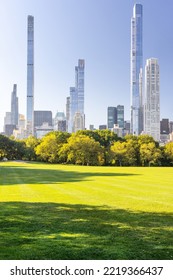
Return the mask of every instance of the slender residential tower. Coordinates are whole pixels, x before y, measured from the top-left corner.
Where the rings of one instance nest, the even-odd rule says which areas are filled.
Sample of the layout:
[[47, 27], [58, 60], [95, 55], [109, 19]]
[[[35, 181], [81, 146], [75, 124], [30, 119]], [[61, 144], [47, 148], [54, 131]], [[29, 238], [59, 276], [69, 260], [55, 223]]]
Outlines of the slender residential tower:
[[78, 111], [82, 116], [84, 120], [84, 73], [85, 61], [83, 59], [79, 59], [78, 62], [78, 66], [75, 67], [75, 86], [77, 90], [78, 96]]
[[19, 118], [18, 107], [18, 103], [17, 90], [17, 86], [15, 83], [13, 86], [13, 90], [11, 94], [11, 124], [14, 125], [18, 125]]
[[78, 66], [75, 67], [75, 87], [70, 87], [70, 103], [69, 105], [70, 109], [68, 127], [68, 132], [76, 132], [77, 130], [81, 130], [85, 129], [85, 123], [84, 104], [84, 78], [85, 60], [83, 59], [79, 59], [78, 62]]
[[27, 125], [27, 136], [32, 135], [34, 135], [34, 17], [30, 15], [28, 16], [27, 35]]
[[135, 135], [139, 135], [142, 132], [143, 128], [143, 124], [142, 109], [143, 107], [141, 99], [142, 99], [141, 92], [141, 79], [143, 63], [143, 47], [142, 38], [143, 12], [143, 8], [141, 4], [135, 4], [133, 10], [133, 16], [131, 20], [131, 133]]
[[144, 132], [149, 135], [153, 137], [155, 141], [159, 141], [160, 139], [160, 78], [158, 60], [155, 58], [151, 58], [147, 60], [145, 68], [145, 96], [144, 117]]

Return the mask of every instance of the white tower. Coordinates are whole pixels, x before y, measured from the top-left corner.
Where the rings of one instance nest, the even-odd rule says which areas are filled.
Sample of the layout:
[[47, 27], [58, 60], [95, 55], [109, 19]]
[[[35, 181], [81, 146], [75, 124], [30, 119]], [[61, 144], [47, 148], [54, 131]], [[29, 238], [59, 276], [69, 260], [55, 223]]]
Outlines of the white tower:
[[147, 59], [145, 69], [145, 95], [144, 116], [144, 132], [149, 135], [153, 137], [155, 141], [159, 141], [160, 139], [160, 78], [158, 60], [155, 58], [149, 58], [151, 59]]

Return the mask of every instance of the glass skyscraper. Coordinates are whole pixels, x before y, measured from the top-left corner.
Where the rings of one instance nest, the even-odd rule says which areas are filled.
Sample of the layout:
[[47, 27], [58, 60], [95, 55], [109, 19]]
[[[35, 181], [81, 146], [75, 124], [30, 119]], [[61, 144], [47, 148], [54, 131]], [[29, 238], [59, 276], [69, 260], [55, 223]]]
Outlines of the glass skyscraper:
[[28, 16], [27, 35], [27, 136], [32, 135], [34, 135], [34, 17], [30, 15]]
[[123, 129], [124, 127], [124, 106], [122, 105], [118, 105], [117, 108], [117, 124], [120, 126], [118, 127]]
[[19, 116], [18, 109], [18, 103], [17, 90], [17, 86], [18, 85], [14, 84], [12, 93], [11, 94], [11, 124], [14, 125], [18, 125]]
[[[68, 132], [75, 132], [75, 114], [78, 113], [77, 115], [78, 117], [77, 119], [79, 119], [79, 115], [80, 115], [80, 129], [78, 126], [78, 131], [79, 129], [83, 130], [85, 128], [85, 124], [84, 105], [84, 74], [85, 62], [83, 59], [79, 59], [78, 62], [78, 66], [75, 67], [75, 87], [70, 87], [70, 113], [68, 125]], [[81, 120], [82, 118], [82, 122]]]
[[68, 132], [74, 132], [74, 120], [75, 114], [78, 110], [78, 98], [77, 91], [75, 87], [70, 87], [70, 116], [68, 126]]
[[82, 116], [84, 120], [84, 69], [85, 63], [83, 59], [79, 59], [78, 62], [78, 66], [75, 67], [75, 86], [77, 90], [78, 96], [78, 111]]
[[40, 126], [44, 125], [43, 124], [43, 123], [47, 123], [50, 126], [52, 126], [52, 112], [50, 111], [34, 111], [34, 128]]
[[143, 110], [142, 97], [142, 93], [141, 89], [142, 89], [141, 83], [142, 79], [143, 55], [143, 45], [142, 41], [143, 37], [143, 32], [142, 28], [143, 24], [143, 8], [141, 4], [135, 4], [133, 10], [133, 16], [131, 20], [131, 133], [137, 135], [138, 135], [142, 132], [143, 128], [143, 116], [142, 118]]
[[112, 129], [113, 128], [116, 123], [117, 125], [117, 108], [115, 107], [108, 107], [107, 112], [107, 127], [108, 129]]

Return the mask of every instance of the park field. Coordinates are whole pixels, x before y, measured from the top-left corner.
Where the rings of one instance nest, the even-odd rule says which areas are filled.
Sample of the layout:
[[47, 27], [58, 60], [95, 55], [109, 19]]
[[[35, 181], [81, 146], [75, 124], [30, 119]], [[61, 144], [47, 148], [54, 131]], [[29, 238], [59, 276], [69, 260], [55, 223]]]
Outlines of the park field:
[[139, 259], [172, 260], [173, 256], [173, 168], [157, 167], [97, 167], [18, 162], [0, 162], [0, 260], [15, 259], [48, 259], [56, 260], [75, 259], [103, 260], [107, 259], [114, 260], [118, 259], [131, 260]]

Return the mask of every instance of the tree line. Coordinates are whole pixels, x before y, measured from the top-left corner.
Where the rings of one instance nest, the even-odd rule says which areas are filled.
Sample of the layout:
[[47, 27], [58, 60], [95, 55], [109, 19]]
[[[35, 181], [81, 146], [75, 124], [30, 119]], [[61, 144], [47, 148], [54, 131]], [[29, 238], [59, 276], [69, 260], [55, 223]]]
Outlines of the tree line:
[[0, 160], [6, 158], [10, 160], [43, 161], [41, 162], [71, 164], [86, 165], [131, 166], [173, 166], [173, 141], [163, 146], [159, 146], [159, 143], [155, 141], [151, 136], [145, 135], [136, 136], [128, 135], [122, 138], [118, 137], [115, 133], [109, 130], [82, 130], [71, 134], [66, 132], [54, 131], [47, 134], [42, 138], [38, 139], [32, 136], [22, 140], [16, 140], [0, 134]]

